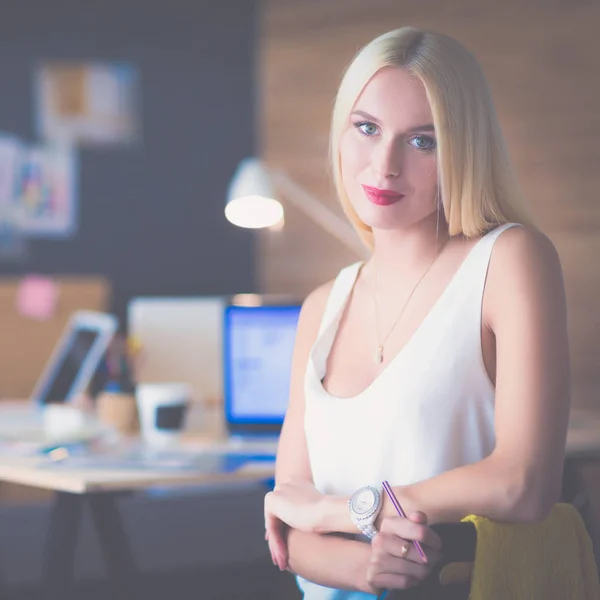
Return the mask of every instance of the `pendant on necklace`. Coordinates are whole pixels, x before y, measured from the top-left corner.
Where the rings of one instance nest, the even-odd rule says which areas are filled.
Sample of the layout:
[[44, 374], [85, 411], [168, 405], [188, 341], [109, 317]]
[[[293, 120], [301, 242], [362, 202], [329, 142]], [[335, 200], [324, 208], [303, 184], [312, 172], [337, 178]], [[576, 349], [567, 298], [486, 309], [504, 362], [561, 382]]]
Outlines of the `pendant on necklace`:
[[382, 347], [381, 345], [377, 347], [377, 350], [374, 358], [375, 362], [375, 363], [380, 364], [383, 362], [383, 345]]

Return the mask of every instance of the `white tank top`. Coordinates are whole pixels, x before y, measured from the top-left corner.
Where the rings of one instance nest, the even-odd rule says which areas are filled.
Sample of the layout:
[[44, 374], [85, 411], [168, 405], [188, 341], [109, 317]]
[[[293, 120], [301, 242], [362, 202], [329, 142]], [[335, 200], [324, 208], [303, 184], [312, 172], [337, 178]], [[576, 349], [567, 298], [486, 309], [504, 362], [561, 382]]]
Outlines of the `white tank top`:
[[[314, 484], [324, 494], [348, 495], [366, 484], [380, 486], [383, 480], [388, 480], [392, 486], [408, 485], [483, 459], [492, 452], [495, 444], [494, 421], [494, 387], [487, 374], [483, 360], [481, 340], [482, 303], [487, 272], [493, 245], [500, 234], [516, 224], [507, 224], [494, 229], [476, 243], [426, 317], [405, 345], [366, 390], [351, 398], [339, 398], [328, 393], [323, 386], [327, 360], [343, 313], [361, 266], [360, 262], [343, 269], [334, 282], [324, 313], [319, 333], [310, 354], [305, 377], [305, 433]], [[306, 600], [354, 600], [373, 597], [367, 594], [335, 590], [297, 578]]]

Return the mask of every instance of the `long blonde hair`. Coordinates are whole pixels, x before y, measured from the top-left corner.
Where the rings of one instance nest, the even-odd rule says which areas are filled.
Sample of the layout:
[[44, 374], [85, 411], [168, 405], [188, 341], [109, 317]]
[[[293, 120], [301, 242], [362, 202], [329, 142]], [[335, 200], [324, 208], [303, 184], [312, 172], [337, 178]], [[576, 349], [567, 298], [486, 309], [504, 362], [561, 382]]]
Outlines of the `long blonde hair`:
[[497, 225], [514, 222], [531, 225], [532, 221], [522, 196], [498, 121], [490, 90], [479, 62], [466, 48], [447, 35], [404, 26], [380, 36], [361, 49], [346, 71], [338, 91], [333, 112], [330, 142], [330, 156], [334, 182], [343, 209], [365, 244], [373, 249], [373, 234], [371, 228], [361, 221], [349, 200], [343, 185], [339, 147], [341, 136], [348, 124], [349, 116], [364, 87], [379, 70], [385, 67], [400, 67], [423, 83], [431, 107], [436, 134], [439, 193], [450, 235], [479, 236]]

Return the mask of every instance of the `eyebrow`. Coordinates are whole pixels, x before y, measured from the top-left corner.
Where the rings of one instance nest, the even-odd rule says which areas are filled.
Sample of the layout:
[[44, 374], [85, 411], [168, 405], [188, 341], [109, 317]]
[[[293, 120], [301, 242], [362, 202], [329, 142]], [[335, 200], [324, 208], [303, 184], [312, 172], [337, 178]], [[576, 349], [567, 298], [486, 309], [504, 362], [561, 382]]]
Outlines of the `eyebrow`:
[[[431, 132], [435, 132], [434, 124], [429, 123], [428, 124], [420, 125], [409, 128], [407, 132], [411, 133], [423, 131]], [[352, 111], [352, 115], [359, 116], [379, 124], [380, 122], [377, 118], [370, 114], [366, 112], [360, 110]]]

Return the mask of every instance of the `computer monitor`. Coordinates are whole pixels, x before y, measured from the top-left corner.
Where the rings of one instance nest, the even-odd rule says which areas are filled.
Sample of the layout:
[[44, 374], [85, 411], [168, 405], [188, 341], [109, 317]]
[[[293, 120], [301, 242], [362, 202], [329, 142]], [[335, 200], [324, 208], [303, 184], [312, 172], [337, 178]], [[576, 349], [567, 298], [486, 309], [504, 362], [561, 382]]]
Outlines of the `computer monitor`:
[[224, 403], [226, 424], [230, 432], [248, 433], [279, 432], [283, 422], [288, 403], [292, 357], [300, 308], [299, 304], [292, 305], [227, 306], [224, 313], [224, 337], [223, 341], [224, 363]]

